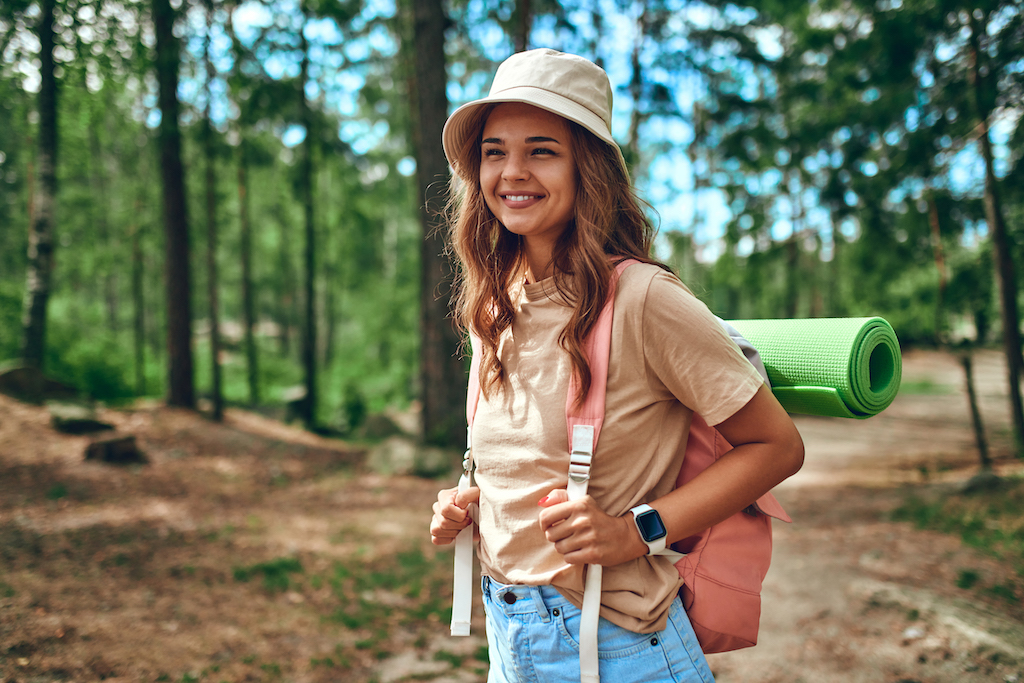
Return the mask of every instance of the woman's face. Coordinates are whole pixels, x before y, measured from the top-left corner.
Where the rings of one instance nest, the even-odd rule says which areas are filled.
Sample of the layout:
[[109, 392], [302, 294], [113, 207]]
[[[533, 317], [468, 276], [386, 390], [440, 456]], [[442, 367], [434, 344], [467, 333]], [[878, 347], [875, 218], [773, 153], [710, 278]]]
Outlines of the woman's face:
[[557, 115], [530, 105], [519, 103], [503, 103], [492, 110], [483, 128], [481, 148], [480, 183], [486, 203], [494, 215], [510, 232], [523, 236], [530, 247], [552, 248], [573, 217], [577, 184], [577, 172], [569, 137], [569, 128], [565, 119]]

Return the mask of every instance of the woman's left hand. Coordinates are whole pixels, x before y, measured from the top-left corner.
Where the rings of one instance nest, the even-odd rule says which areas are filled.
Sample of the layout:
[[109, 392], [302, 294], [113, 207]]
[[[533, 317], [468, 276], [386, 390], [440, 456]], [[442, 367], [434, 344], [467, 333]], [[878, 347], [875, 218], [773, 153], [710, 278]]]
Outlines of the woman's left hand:
[[628, 517], [613, 517], [603, 512], [589, 495], [574, 501], [568, 501], [568, 492], [564, 489], [555, 489], [538, 503], [543, 509], [539, 517], [541, 528], [548, 540], [569, 564], [596, 564], [606, 566], [614, 566], [646, 554], [647, 549]]

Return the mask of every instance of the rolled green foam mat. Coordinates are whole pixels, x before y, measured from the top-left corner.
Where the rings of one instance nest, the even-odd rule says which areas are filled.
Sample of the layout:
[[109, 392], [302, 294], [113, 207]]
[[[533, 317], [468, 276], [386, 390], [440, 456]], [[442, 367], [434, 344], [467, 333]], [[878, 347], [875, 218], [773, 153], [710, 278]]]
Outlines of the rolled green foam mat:
[[779, 319], [729, 321], [757, 350], [766, 367], [774, 395], [789, 413], [854, 418], [867, 418], [879, 413], [892, 403], [900, 386], [902, 366], [899, 344], [893, 328], [881, 317], [861, 318]]

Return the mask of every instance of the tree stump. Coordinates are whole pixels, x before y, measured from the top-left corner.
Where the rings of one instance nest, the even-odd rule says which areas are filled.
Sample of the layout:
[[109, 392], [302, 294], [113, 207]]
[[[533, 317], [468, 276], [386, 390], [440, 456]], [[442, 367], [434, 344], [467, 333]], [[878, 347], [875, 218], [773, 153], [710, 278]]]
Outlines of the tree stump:
[[138, 448], [135, 435], [121, 435], [96, 440], [87, 446], [85, 453], [85, 460], [97, 460], [108, 463], [121, 465], [128, 464], [144, 464], [148, 462], [145, 456]]
[[51, 423], [55, 430], [69, 434], [81, 434], [114, 429], [114, 425], [98, 420], [94, 410], [88, 407], [74, 404], [49, 403], [48, 407], [51, 417]]

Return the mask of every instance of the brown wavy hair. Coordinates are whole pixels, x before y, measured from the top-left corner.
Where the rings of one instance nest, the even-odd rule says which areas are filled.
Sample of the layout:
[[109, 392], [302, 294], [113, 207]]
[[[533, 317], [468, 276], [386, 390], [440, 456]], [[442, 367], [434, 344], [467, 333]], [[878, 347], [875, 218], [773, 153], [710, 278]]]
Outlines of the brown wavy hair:
[[[569, 354], [574, 374], [581, 388], [578, 404], [588, 395], [592, 379], [582, 344], [594, 326], [608, 295], [615, 262], [628, 258], [669, 268], [649, 257], [655, 229], [644, 212], [617, 150], [574, 122], [567, 120], [576, 168], [577, 187], [574, 216], [556, 244], [553, 255], [554, 283], [558, 292], [574, 309], [559, 337], [559, 345]], [[506, 373], [496, 353], [501, 336], [512, 324], [516, 310], [510, 295], [526, 269], [522, 237], [505, 229], [486, 205], [480, 184], [481, 136], [484, 123], [495, 105], [480, 106], [472, 123], [474, 132], [451, 161], [456, 173], [450, 186], [448, 212], [450, 243], [461, 265], [454, 298], [457, 324], [480, 339], [480, 383], [485, 396], [502, 384]]]

